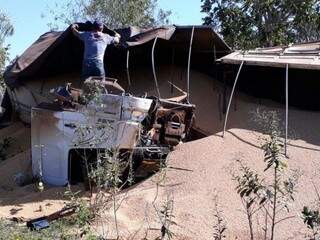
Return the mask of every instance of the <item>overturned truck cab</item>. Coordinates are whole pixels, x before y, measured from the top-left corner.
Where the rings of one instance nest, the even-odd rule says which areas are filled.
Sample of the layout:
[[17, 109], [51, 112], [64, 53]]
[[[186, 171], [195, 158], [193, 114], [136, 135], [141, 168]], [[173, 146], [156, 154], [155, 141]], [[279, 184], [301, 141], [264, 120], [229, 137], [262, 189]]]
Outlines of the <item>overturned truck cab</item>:
[[136, 165], [143, 160], [164, 160], [172, 148], [181, 142], [188, 140], [194, 120], [195, 106], [187, 102], [186, 95], [171, 99], [160, 99], [156, 97], [136, 97], [126, 93], [117, 83], [115, 79], [102, 80], [90, 78], [85, 82], [83, 90], [73, 89], [69, 86], [57, 88], [51, 92], [55, 97], [55, 102], [42, 104], [32, 109], [31, 127], [32, 139], [32, 163], [33, 175], [45, 183], [60, 186], [79, 181], [89, 172], [84, 171], [83, 162], [88, 160], [93, 161], [97, 160], [97, 154], [102, 151], [116, 150], [125, 156], [134, 160]]

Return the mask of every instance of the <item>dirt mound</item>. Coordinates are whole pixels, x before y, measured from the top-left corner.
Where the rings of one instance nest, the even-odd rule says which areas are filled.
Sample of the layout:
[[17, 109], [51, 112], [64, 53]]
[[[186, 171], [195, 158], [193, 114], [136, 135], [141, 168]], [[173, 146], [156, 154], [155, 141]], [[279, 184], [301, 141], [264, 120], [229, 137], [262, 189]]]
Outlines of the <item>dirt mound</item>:
[[[233, 106], [230, 116], [229, 129], [224, 139], [220, 133], [210, 137], [178, 146], [169, 156], [169, 164], [166, 183], [161, 183], [157, 193], [156, 182], [158, 174], [127, 190], [120, 197], [124, 199], [118, 213], [120, 235], [124, 237], [129, 236], [133, 239], [140, 239], [148, 233], [148, 237], [159, 235], [161, 224], [154, 207], [160, 210], [169, 193], [174, 199], [174, 220], [179, 225], [171, 227], [178, 239], [212, 239], [213, 227], [215, 220], [213, 211], [214, 205], [214, 197], [218, 192], [218, 199], [227, 223], [227, 231], [228, 239], [248, 239], [247, 220], [242, 212], [242, 204], [234, 189], [235, 185], [231, 178], [229, 171], [236, 159], [240, 157], [251, 167], [263, 172], [265, 165], [259, 139], [262, 135], [258, 126], [251, 121], [251, 112], [262, 106], [257, 100], [238, 96], [237, 104]], [[295, 203], [291, 207], [294, 218], [280, 224], [276, 234], [276, 239], [303, 239], [305, 228], [299, 215], [303, 206], [315, 200], [315, 194], [312, 182], [319, 186], [320, 182], [319, 174], [320, 166], [320, 136], [318, 132], [320, 120], [320, 113], [290, 109], [289, 115], [290, 141], [288, 150], [289, 156], [288, 162], [290, 169], [300, 169], [303, 174], [299, 181], [298, 190]], [[61, 208], [64, 202], [62, 194], [65, 188], [47, 188], [42, 194], [35, 191], [33, 185], [24, 187], [0, 192], [0, 217], [20, 216], [28, 218], [40, 216]], [[262, 100], [265, 110], [278, 110], [282, 119], [284, 115], [283, 106]], [[110, 238], [114, 230], [114, 224], [112, 220], [112, 212], [106, 214], [105, 222]], [[0, 165], [0, 175], [2, 180], [6, 171], [7, 165]], [[222, 126], [222, 122], [218, 119], [211, 124], [218, 130]], [[38, 213], [39, 205], [44, 205], [46, 210]], [[97, 223], [97, 231], [102, 231], [102, 227]], [[23, 208], [15, 213], [15, 208]], [[11, 162], [13, 168], [15, 157]]]
[[[228, 239], [248, 239], [247, 217], [242, 213], [242, 204], [235, 190], [235, 185], [231, 177], [230, 170], [237, 159], [241, 158], [252, 168], [262, 173], [266, 165], [263, 161], [260, 138], [262, 134], [257, 124], [253, 123], [251, 112], [262, 106], [243, 99], [238, 99], [237, 110], [233, 109], [230, 115], [229, 129], [224, 139], [220, 133], [210, 137], [178, 146], [169, 156], [169, 167], [165, 186], [161, 185], [157, 199], [154, 203], [157, 192], [156, 184], [157, 174], [129, 191], [124, 195], [125, 199], [118, 213], [118, 217], [122, 236], [135, 236], [135, 239], [141, 239], [148, 231], [148, 236], [159, 235], [161, 225], [154, 206], [160, 209], [169, 194], [173, 196], [174, 202], [174, 220], [179, 226], [172, 226], [172, 231], [177, 234], [177, 239], [212, 239], [213, 233], [213, 226], [216, 221], [213, 210], [215, 202], [214, 198], [217, 192], [219, 202], [227, 223], [227, 231]], [[299, 180], [298, 189], [295, 202], [291, 209], [292, 219], [281, 223], [276, 233], [276, 239], [303, 239], [306, 228], [303, 224], [300, 213], [304, 205], [312, 203], [317, 198], [312, 182], [320, 187], [320, 135], [315, 129], [319, 129], [320, 113], [301, 111], [290, 109], [290, 140], [288, 148], [289, 157], [288, 162], [290, 170], [298, 169], [302, 172], [302, 176]], [[264, 102], [270, 107], [263, 107], [267, 110], [277, 110], [283, 121], [284, 109], [271, 102]], [[108, 225], [112, 233], [112, 226], [112, 213], [109, 213]], [[211, 123], [213, 124], [222, 126], [222, 122]]]
[[[235, 185], [231, 178], [230, 168], [240, 156], [246, 161], [248, 165], [262, 173], [265, 166], [263, 160], [263, 153], [260, 149], [257, 139], [259, 133], [241, 129], [232, 129], [224, 139], [219, 136], [214, 136], [194, 142], [181, 145], [170, 156], [170, 165], [167, 175], [167, 183], [159, 189], [159, 195], [154, 204], [160, 209], [168, 194], [172, 194], [174, 201], [174, 219], [178, 226], [173, 226], [172, 231], [183, 239], [212, 239], [213, 231], [213, 226], [216, 220], [214, 214], [215, 195], [218, 194], [218, 202], [227, 222], [227, 229], [228, 239], [248, 239], [247, 222], [246, 216], [242, 212], [242, 204], [235, 190]], [[315, 194], [312, 181], [316, 184], [320, 185], [320, 177], [314, 178], [320, 168], [319, 155], [320, 147], [303, 144], [293, 141], [300, 146], [290, 148], [290, 155], [289, 164], [290, 168], [303, 170], [303, 175], [299, 181], [297, 197], [291, 213], [296, 217], [279, 225], [276, 239], [303, 239], [303, 234], [305, 227], [299, 215], [304, 205], [308, 204], [315, 200]], [[134, 235], [137, 231], [139, 237], [143, 236], [147, 228], [157, 229], [161, 226], [154, 207], [153, 202], [157, 192], [155, 181], [158, 176], [154, 176], [135, 188], [129, 191], [118, 213], [120, 224], [125, 230], [122, 234]], [[150, 230], [149, 235], [159, 234], [159, 230]], [[301, 146], [309, 148], [301, 150]], [[309, 150], [313, 147], [317, 149]]]

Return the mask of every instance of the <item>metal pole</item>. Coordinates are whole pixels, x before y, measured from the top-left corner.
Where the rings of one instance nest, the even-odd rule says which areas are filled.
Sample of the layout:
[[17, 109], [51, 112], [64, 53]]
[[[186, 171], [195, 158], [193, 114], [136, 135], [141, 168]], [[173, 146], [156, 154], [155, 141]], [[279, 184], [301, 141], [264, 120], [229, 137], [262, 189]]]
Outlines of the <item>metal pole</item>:
[[224, 123], [223, 134], [223, 138], [225, 135], [226, 128], [229, 112], [231, 104], [235, 89], [240, 73], [244, 63], [244, 61], [242, 61], [236, 76], [232, 90], [229, 101], [226, 114]]
[[160, 90], [159, 90], [157, 78], [155, 68], [154, 53], [155, 48], [157, 40], [158, 37], [156, 37], [153, 44], [152, 51], [152, 62], [153, 74], [156, 87], [159, 99], [160, 98], [161, 98], [160, 94]]
[[217, 58], [216, 53], [216, 48], [215, 43], [213, 49], [214, 59], [214, 61], [215, 63]]
[[190, 97], [190, 70], [191, 58], [192, 46], [193, 42], [194, 30], [194, 26], [192, 29], [190, 41], [189, 52], [188, 61], [187, 78], [187, 99], [189, 103]]
[[287, 149], [288, 133], [288, 112], [289, 102], [288, 85], [289, 69], [289, 64], [287, 64], [286, 67], [286, 109], [285, 130], [285, 155], [287, 158]]
[[126, 71], [127, 75], [128, 85], [129, 91], [131, 86], [131, 81], [129, 69], [129, 64], [130, 52], [128, 48], [127, 52], [126, 65]]

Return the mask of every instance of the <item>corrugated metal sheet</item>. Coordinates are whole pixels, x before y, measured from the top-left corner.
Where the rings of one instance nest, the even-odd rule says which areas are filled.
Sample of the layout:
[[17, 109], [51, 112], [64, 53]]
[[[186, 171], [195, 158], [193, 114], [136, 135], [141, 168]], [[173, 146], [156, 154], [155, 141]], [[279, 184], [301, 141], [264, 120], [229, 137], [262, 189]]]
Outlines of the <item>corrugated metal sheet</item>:
[[222, 63], [231, 64], [240, 64], [243, 60], [246, 65], [253, 65], [275, 67], [284, 67], [288, 64], [290, 68], [305, 69], [309, 69], [320, 70], [320, 42], [311, 42], [313, 43], [295, 44], [288, 46], [280, 46], [269, 48], [258, 48], [254, 50], [244, 51], [237, 51], [219, 59]]

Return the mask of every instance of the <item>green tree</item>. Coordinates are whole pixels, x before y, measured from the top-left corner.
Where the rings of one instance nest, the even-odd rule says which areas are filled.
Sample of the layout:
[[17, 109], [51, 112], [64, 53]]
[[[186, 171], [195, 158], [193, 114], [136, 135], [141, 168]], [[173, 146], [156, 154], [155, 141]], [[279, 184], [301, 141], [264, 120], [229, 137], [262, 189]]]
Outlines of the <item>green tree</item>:
[[150, 27], [169, 23], [168, 17], [170, 16], [171, 12], [158, 8], [157, 0], [69, 0], [63, 4], [56, 2], [54, 8], [49, 10], [49, 16], [54, 18], [50, 20], [49, 27], [52, 29], [56, 29], [62, 27], [61, 25], [68, 25], [75, 22], [99, 19], [105, 23], [109, 28], [119, 28], [131, 25], [142, 27]]
[[317, 40], [319, 38], [320, 22], [320, 0], [293, 1], [291, 0], [263, 0], [259, 1], [253, 0], [202, 0], [202, 12], [206, 14], [203, 20], [204, 24], [213, 26], [225, 39], [230, 46], [236, 49], [245, 49], [257, 47], [266, 47], [290, 43], [292, 42]]
[[13, 35], [14, 31], [13, 25], [12, 24], [9, 18], [5, 13], [0, 10], [0, 91], [4, 88], [3, 71], [4, 73], [6, 63], [8, 59], [8, 53], [9, 45], [5, 45], [5, 41], [7, 37]]

